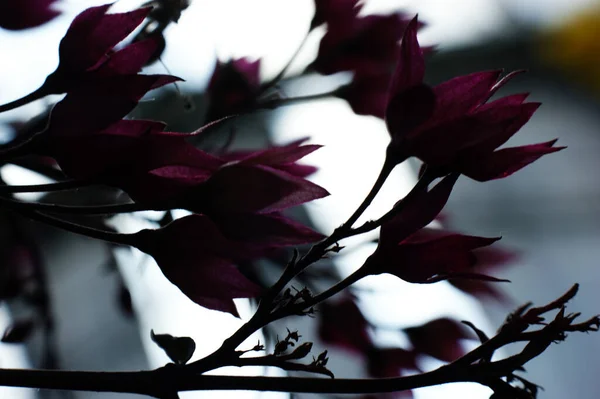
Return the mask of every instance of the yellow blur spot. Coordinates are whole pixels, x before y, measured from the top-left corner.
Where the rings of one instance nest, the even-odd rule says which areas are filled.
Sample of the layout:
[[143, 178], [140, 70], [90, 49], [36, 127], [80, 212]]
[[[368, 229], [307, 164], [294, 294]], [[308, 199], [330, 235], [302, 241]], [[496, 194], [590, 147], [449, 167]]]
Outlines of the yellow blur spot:
[[594, 90], [600, 90], [600, 5], [586, 10], [570, 18], [558, 26], [546, 32], [542, 36], [540, 51], [542, 58], [553, 66], [565, 72], [569, 77], [590, 87]]

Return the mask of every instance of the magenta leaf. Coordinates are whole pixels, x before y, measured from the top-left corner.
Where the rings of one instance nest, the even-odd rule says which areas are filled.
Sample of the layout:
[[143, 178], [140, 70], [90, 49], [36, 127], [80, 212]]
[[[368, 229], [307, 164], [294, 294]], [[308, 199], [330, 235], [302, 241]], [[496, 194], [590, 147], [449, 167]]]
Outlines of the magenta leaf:
[[70, 74], [79, 73], [93, 69], [103, 62], [106, 55], [116, 45], [128, 36], [145, 19], [151, 8], [144, 8], [124, 13], [106, 14], [111, 4], [101, 6], [89, 8], [77, 16], [61, 41], [59, 48], [60, 63], [55, 73], [59, 74], [64, 73]]
[[[110, 4], [101, 6], [89, 8], [77, 16], [61, 41], [59, 49], [59, 65], [55, 71], [48, 76], [40, 92], [46, 94], [60, 94], [66, 92], [76, 91], [83, 92], [96, 90], [95, 85], [105, 86], [108, 78], [126, 77], [124, 81], [119, 79], [117, 84], [135, 85], [135, 79], [154, 79], [153, 83], [135, 99], [134, 105], [145, 92], [177, 80], [178, 78], [158, 75], [153, 78], [142, 78], [136, 75], [141, 69], [154, 55], [159, 44], [157, 40], [153, 38], [129, 44], [123, 48], [115, 51], [114, 47], [131, 33], [140, 25], [149, 12], [151, 8], [144, 8], [124, 13], [106, 14]], [[124, 93], [131, 89], [124, 87], [120, 93]], [[101, 106], [99, 101], [96, 105]]]
[[479, 181], [485, 181], [508, 176], [545, 154], [557, 151], [561, 148], [552, 148], [552, 144], [544, 143], [522, 150], [495, 150], [515, 134], [532, 116], [540, 104], [524, 102], [528, 94], [511, 95], [486, 104], [491, 96], [521, 71], [514, 71], [498, 81], [501, 71], [480, 72], [454, 78], [431, 89], [422, 83], [425, 69], [423, 53], [416, 36], [418, 25], [415, 17], [406, 29], [400, 48], [400, 56], [391, 85], [385, 115], [386, 123], [392, 139], [388, 148], [388, 160], [399, 163], [412, 156], [419, 158], [427, 165], [435, 167], [440, 176], [453, 172], [460, 172]]
[[[66, 125], [60, 124], [66, 120], [53, 115], [49, 128], [31, 143], [37, 154], [53, 156], [68, 175], [117, 187], [125, 191], [137, 202], [153, 207], [179, 207], [202, 213], [218, 216], [230, 212], [236, 214], [258, 213], [269, 214], [329, 195], [327, 191], [300, 176], [315, 169], [298, 165], [296, 161], [315, 150], [320, 146], [294, 143], [261, 151], [244, 153], [239, 159], [228, 163], [197, 149], [185, 140], [191, 135], [162, 131], [164, 124], [148, 121], [122, 120], [102, 130], [93, 131], [102, 127], [101, 122], [112, 107], [107, 107], [93, 115], [99, 122], [90, 117], [82, 121], [89, 126]], [[289, 234], [302, 242], [312, 242], [317, 235], [308, 231], [300, 231], [298, 226], [292, 229], [292, 225], [277, 218], [268, 220], [272, 229], [276, 220], [280, 223], [281, 234]], [[59, 115], [79, 105], [74, 101], [63, 101], [54, 109]], [[74, 98], [71, 93], [66, 98]]]
[[404, 209], [395, 216], [392, 220], [382, 225], [380, 236], [380, 245], [394, 247], [401, 241], [432, 222], [441, 211], [445, 205], [456, 182], [459, 176], [455, 174], [446, 177], [432, 188], [428, 191], [424, 190], [420, 191], [413, 197], [402, 200], [395, 206], [400, 206], [402, 202], [407, 202]]
[[557, 140], [552, 140], [547, 142], [498, 150], [480, 159], [469, 160], [470, 162], [465, 162], [462, 168], [465, 175], [477, 181], [487, 181], [507, 177], [545, 155], [563, 150], [567, 147], [553, 147]]
[[315, 173], [318, 169], [316, 166], [293, 163], [290, 164], [280, 165], [276, 168], [293, 176], [305, 178]]
[[133, 173], [121, 176], [118, 174], [118, 170], [112, 170], [110, 175], [103, 177], [109, 180], [111, 185], [118, 187], [127, 193], [136, 202], [147, 206], [152, 209], [165, 209], [170, 207], [186, 209], [186, 204], [178, 199], [185, 196], [187, 192], [207, 181], [210, 177], [212, 172], [209, 170], [183, 166], [167, 166], [146, 172], [139, 170], [132, 171]]
[[40, 135], [81, 135], [102, 130], [119, 121], [133, 109], [141, 98], [150, 90], [175, 81], [179, 79], [170, 76], [162, 75], [122, 75], [98, 80], [72, 91], [53, 108], [48, 128]]
[[492, 108], [499, 107], [520, 105], [524, 103], [524, 102], [528, 97], [530, 93], [522, 93], [520, 94], [510, 95], [479, 106], [478, 111], [483, 111]]
[[100, 76], [131, 75], [135, 74], [141, 71], [142, 67], [148, 62], [156, 51], [159, 42], [154, 38], [151, 38], [132, 43], [121, 49], [109, 55], [107, 60], [96, 70], [95, 75]]
[[480, 133], [478, 138], [476, 133], [468, 134], [470, 141], [462, 145], [463, 149], [458, 156], [462, 157], [468, 157], [491, 152], [506, 142], [524, 126], [530, 119], [536, 110], [540, 107], [541, 103], [523, 103], [525, 104], [490, 107], [473, 114], [473, 119], [478, 119]]
[[[426, 95], [426, 85], [408, 87], [412, 75], [399, 68], [395, 73], [401, 83], [394, 83], [399, 89], [393, 93], [387, 107], [386, 120], [392, 139], [388, 148], [388, 154], [394, 162], [399, 163], [412, 156], [419, 158], [427, 165], [435, 167], [440, 176], [453, 172], [460, 172], [476, 180], [484, 181], [506, 177], [544, 155], [561, 150], [550, 142], [526, 147], [522, 150], [495, 150], [517, 133], [539, 107], [540, 103], [525, 103], [528, 94], [516, 94], [485, 103], [495, 92], [521, 71], [514, 72], [497, 81], [500, 71], [481, 72], [455, 78], [432, 88], [436, 99]], [[408, 49], [405, 54], [413, 54]]]
[[458, 165], [461, 161], [479, 157], [489, 153], [512, 137], [530, 118], [533, 113], [539, 107], [539, 103], [529, 103], [516, 106], [508, 106], [475, 113], [438, 125], [428, 129], [420, 130], [417, 135], [408, 138], [404, 149], [421, 159], [429, 165], [438, 166], [446, 170], [460, 170]]
[[490, 93], [501, 73], [500, 70], [479, 72], [467, 75], [456, 77], [440, 84], [433, 88], [436, 99], [436, 111], [433, 117], [432, 124], [438, 124], [443, 121], [449, 121], [465, 115], [480, 106], [490, 97]]
[[158, 122], [138, 120], [122, 120], [99, 132], [77, 135], [61, 136], [65, 131], [61, 129], [53, 129], [57, 134], [41, 134], [33, 141], [35, 153], [52, 156], [56, 160], [66, 174], [72, 177], [96, 182], [119, 188], [127, 192], [132, 199], [153, 206], [172, 199], [184, 194], [187, 190], [204, 182], [222, 165], [222, 161], [196, 148], [185, 140], [191, 135], [163, 132], [164, 124]]
[[241, 164], [252, 165], [262, 165], [271, 167], [297, 177], [306, 177], [317, 170], [315, 166], [298, 164], [296, 161], [322, 147], [319, 145], [300, 145], [307, 139], [302, 139], [287, 145], [272, 147], [264, 150], [254, 151], [240, 151], [227, 153], [221, 156], [222, 159], [229, 161], [235, 161]]
[[330, 194], [326, 190], [317, 185], [306, 180], [267, 166], [257, 165], [229, 164], [220, 169], [203, 185], [196, 188], [190, 198], [188, 209], [198, 209], [210, 213], [214, 212], [223, 213], [228, 212], [251, 213], [269, 213], [293, 207], [315, 199], [322, 198]]
[[174, 221], [163, 228], [155, 230], [143, 230], [133, 235], [136, 247], [152, 256], [167, 279], [177, 287], [194, 302], [211, 309], [225, 311], [238, 316], [232, 301], [233, 298], [248, 298], [260, 295], [261, 289], [245, 277], [234, 265], [234, 259], [245, 259], [248, 255], [243, 245], [229, 240], [223, 236], [216, 225], [206, 215], [191, 215]]
[[260, 60], [250, 61], [246, 58], [241, 58], [224, 63], [218, 61], [208, 86], [207, 91], [210, 103], [207, 118], [208, 121], [216, 120], [226, 116], [241, 113], [247, 111], [254, 103], [260, 91]]
[[382, 228], [382, 236], [377, 249], [364, 265], [364, 271], [369, 274], [390, 273], [407, 282], [425, 284], [453, 278], [459, 278], [480, 279], [490, 281], [504, 281], [495, 278], [473, 272], [476, 262], [476, 258], [472, 251], [479, 248], [488, 246], [501, 238], [487, 238], [427, 230], [421, 231], [394, 245], [394, 237], [387, 237]]
[[249, 165], [261, 165], [278, 168], [280, 166], [288, 165], [297, 161], [322, 147], [321, 145], [301, 145], [298, 143], [293, 143], [289, 145], [280, 146], [252, 152], [243, 157], [237, 159], [238, 163]]

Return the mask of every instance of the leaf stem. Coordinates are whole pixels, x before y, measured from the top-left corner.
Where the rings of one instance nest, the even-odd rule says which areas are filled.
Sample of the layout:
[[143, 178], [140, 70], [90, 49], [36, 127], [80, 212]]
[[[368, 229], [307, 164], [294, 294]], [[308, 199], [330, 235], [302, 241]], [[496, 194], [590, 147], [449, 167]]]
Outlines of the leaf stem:
[[[9, 204], [20, 209], [27, 209], [31, 211], [40, 211], [60, 214], [83, 215], [99, 215], [125, 213], [153, 210], [163, 210], [165, 209], [152, 208], [136, 203], [112, 204], [104, 205], [78, 206], [42, 203], [36, 202], [23, 202], [5, 198], [0, 198], [1, 202], [8, 205]], [[0, 193], [4, 193], [0, 187]]]
[[130, 245], [135, 246], [135, 234], [124, 234], [100, 230], [90, 227], [81, 225], [61, 219], [23, 207], [25, 204], [3, 198], [0, 198], [0, 203], [8, 208], [12, 209], [29, 218], [71, 232], [93, 238], [118, 244]]
[[279, 98], [262, 102], [258, 104], [258, 108], [269, 109], [273, 109], [278, 108], [284, 106], [293, 105], [299, 103], [329, 98], [337, 94], [337, 89], [332, 91], [314, 94], [310, 95], [302, 96], [287, 98]]
[[285, 76], [291, 66], [299, 54], [306, 43], [309, 35], [310, 31], [305, 34], [305, 35], [295, 51], [286, 64], [278, 74], [274, 78], [262, 85], [261, 89], [261, 93], [265, 92], [269, 89], [277, 85]]
[[345, 230], [349, 230], [352, 226], [359, 218], [370, 205], [383, 186], [385, 182], [396, 165], [394, 162], [390, 161], [390, 158], [386, 157], [383, 165], [379, 175], [376, 181], [368, 194], [360, 205], [353, 214], [349, 218], [339, 229]]
[[23, 97], [8, 103], [0, 105], [0, 113], [15, 109], [32, 102], [42, 98], [49, 94], [45, 86], [44, 85], [34, 91]]

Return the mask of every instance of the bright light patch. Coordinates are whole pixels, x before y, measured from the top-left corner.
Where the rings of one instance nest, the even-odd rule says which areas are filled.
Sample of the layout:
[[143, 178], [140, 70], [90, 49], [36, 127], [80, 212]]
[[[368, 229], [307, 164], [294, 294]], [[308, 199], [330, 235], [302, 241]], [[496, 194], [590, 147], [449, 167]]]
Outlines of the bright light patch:
[[[16, 165], [8, 164], [0, 168], [0, 173], [4, 181], [9, 185], [24, 185], [45, 184], [54, 182], [55, 181], [42, 175], [25, 168]], [[35, 201], [42, 197], [45, 193], [36, 192], [32, 193], [18, 193], [14, 194], [15, 198], [24, 201]]]

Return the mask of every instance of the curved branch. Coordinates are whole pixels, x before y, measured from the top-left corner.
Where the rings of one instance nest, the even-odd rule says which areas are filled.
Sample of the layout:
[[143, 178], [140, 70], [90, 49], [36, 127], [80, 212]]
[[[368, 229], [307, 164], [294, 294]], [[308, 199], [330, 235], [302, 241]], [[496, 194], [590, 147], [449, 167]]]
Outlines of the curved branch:
[[49, 94], [45, 86], [41, 86], [41, 87], [23, 97], [8, 103], [0, 105], [0, 113], [15, 109], [32, 102], [42, 98]]
[[2, 195], [16, 193], [50, 192], [57, 191], [71, 190], [81, 188], [89, 185], [91, 183], [80, 180], [66, 180], [53, 183], [44, 184], [24, 185], [12, 185], [0, 186], [0, 194]]
[[[84, 206], [54, 204], [35, 202], [27, 202], [19, 201], [3, 197], [0, 197], [0, 202], [17, 209], [21, 209], [31, 211], [37, 211], [48, 212], [58, 214], [83, 215], [99, 215], [125, 213], [153, 210], [165, 210], [163, 209], [151, 209], [147, 206], [136, 203], [113, 204], [101, 205], [82, 205]], [[0, 188], [0, 193], [2, 193], [2, 188]]]
[[428, 373], [404, 377], [381, 379], [341, 379], [319, 378], [227, 376], [201, 375], [185, 372], [185, 369], [172, 365], [151, 371], [129, 372], [97, 372], [52, 370], [0, 369], [0, 385], [7, 386], [48, 389], [106, 392], [133, 393], [156, 396], [167, 387], [176, 391], [240, 390], [318, 393], [368, 393], [393, 392], [446, 383], [473, 381], [468, 372], [459, 374], [444, 367]]

